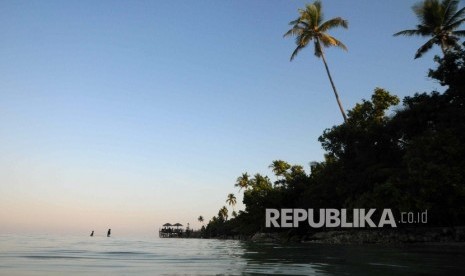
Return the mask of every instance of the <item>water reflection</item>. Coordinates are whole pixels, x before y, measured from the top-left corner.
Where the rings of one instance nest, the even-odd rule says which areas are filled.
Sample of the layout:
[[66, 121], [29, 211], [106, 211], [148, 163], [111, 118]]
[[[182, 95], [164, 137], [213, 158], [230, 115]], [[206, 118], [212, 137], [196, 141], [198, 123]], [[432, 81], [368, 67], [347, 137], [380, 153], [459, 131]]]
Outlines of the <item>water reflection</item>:
[[243, 273], [247, 275], [260, 274], [313, 275], [432, 275], [465, 275], [465, 268], [461, 267], [465, 260], [465, 245], [461, 244], [413, 245], [393, 246], [371, 245], [327, 245], [319, 244], [287, 245], [243, 243], [243, 247], [245, 251], [243, 257], [247, 261]]

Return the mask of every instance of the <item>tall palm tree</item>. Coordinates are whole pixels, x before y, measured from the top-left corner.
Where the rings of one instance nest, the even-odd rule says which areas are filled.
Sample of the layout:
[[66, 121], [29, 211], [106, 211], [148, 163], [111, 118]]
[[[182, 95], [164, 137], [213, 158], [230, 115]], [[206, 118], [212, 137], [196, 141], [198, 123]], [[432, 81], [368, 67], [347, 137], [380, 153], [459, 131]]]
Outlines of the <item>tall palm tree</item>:
[[465, 36], [465, 30], [457, 30], [464, 21], [465, 23], [465, 8], [458, 10], [459, 0], [425, 0], [425, 1], [415, 4], [412, 8], [420, 23], [416, 27], [416, 29], [405, 30], [394, 34], [394, 36], [404, 35], [405, 36], [416, 36], [431, 37], [428, 41], [419, 48], [416, 53], [415, 59], [420, 57], [435, 45], [435, 44], [440, 46], [444, 55], [448, 49], [458, 44], [459, 37]]
[[244, 188], [245, 189], [247, 189], [249, 186], [249, 182], [250, 182], [248, 173], [244, 173], [239, 177], [237, 178], [236, 182], [235, 187], [240, 187], [239, 191]]
[[347, 51], [347, 47], [339, 40], [326, 33], [329, 30], [338, 27], [348, 28], [348, 22], [340, 17], [333, 18], [327, 21], [323, 21], [322, 5], [320, 1], [316, 0], [313, 4], [307, 4], [305, 9], [298, 9], [300, 16], [295, 20], [288, 23], [293, 26], [289, 31], [284, 34], [284, 37], [292, 36], [296, 37], [295, 42], [297, 46], [291, 56], [290, 60], [292, 61], [299, 52], [307, 46], [312, 40], [314, 44], [314, 53], [318, 58], [322, 58], [323, 62], [341, 113], [345, 122], [347, 118], [331, 75], [327, 64], [323, 49], [323, 47], [328, 47], [335, 46]]
[[268, 167], [272, 169], [273, 173], [275, 173], [276, 176], [285, 176], [287, 172], [291, 167], [291, 165], [284, 161], [280, 160], [274, 160], [270, 166]]
[[229, 219], [228, 218], [228, 210], [226, 206], [224, 206], [219, 210], [218, 215], [219, 217], [224, 219], [225, 220]]
[[204, 220], [203, 216], [199, 216], [198, 219], [199, 222], [203, 224]]
[[234, 210], [234, 206], [236, 205], [237, 201], [235, 195], [232, 193], [228, 194], [228, 196], [226, 202], [227, 203], [231, 206], [233, 207], [233, 212]]

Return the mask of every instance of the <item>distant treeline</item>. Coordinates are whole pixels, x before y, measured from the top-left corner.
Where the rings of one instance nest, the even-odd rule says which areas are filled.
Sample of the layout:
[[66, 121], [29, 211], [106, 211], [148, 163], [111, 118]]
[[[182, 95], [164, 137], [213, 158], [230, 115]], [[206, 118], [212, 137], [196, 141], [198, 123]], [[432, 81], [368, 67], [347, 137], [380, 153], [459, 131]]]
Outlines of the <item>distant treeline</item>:
[[[402, 106], [394, 108], [401, 100], [382, 88], [376, 88], [370, 100], [363, 100], [347, 112], [347, 119], [344, 123], [325, 130], [318, 140], [326, 152], [324, 161], [310, 163], [311, 171], [308, 175], [301, 165], [292, 165], [280, 160], [273, 161], [270, 167], [276, 176], [277, 181], [271, 181], [269, 177], [258, 174], [251, 176], [245, 173], [237, 179], [236, 186], [244, 192], [245, 211], [241, 211], [229, 220], [223, 209], [203, 229], [204, 235], [208, 237], [242, 235], [248, 235], [258, 232], [282, 231], [283, 229], [265, 228], [265, 208], [272, 208], [378, 208], [390, 208], [395, 212], [428, 210], [428, 226], [446, 226], [463, 225], [465, 221], [465, 52], [461, 45], [446, 51], [442, 58], [436, 57], [437, 68], [430, 70], [428, 76], [447, 88], [444, 93], [435, 92], [418, 94], [402, 99]], [[310, 231], [308, 224], [302, 224], [301, 228], [292, 230], [298, 234]]]

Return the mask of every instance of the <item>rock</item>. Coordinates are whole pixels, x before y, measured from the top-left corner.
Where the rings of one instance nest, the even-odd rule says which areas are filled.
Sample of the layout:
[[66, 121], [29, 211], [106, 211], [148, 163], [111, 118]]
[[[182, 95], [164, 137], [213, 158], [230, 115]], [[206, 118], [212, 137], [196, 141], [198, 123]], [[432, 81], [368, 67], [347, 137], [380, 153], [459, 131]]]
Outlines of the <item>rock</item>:
[[[413, 227], [411, 228], [368, 229], [336, 230], [308, 233], [304, 236], [290, 231], [286, 233], [257, 233], [249, 240], [257, 242], [303, 242], [316, 243], [339, 244], [362, 244], [366, 243], [383, 244], [415, 243], [434, 242], [465, 242], [465, 227], [457, 227], [453, 228], [441, 227]], [[301, 240], [302, 236], [305, 239]]]
[[255, 233], [250, 240], [254, 242], [274, 242], [279, 241], [279, 237], [278, 233]]

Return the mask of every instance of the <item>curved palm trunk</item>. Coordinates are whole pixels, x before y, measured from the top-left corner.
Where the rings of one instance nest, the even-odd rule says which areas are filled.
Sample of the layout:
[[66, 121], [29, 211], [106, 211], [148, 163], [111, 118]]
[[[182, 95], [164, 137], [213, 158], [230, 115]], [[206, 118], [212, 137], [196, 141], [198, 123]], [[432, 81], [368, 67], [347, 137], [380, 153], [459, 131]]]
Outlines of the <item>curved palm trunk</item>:
[[338, 104], [340, 110], [343, 117], [345, 123], [347, 121], [347, 117], [344, 110], [335, 86], [332, 78], [326, 61], [325, 56], [323, 51], [321, 51], [321, 56], [328, 76], [332, 87]]

